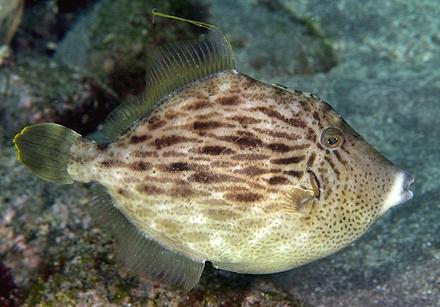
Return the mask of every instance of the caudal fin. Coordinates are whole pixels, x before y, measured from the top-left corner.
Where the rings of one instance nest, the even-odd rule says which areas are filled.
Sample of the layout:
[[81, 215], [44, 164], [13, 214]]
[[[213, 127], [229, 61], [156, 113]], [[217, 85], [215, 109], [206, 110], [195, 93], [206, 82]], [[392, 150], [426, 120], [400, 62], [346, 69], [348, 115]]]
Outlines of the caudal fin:
[[17, 153], [17, 159], [27, 166], [34, 174], [47, 181], [66, 184], [73, 182], [68, 173], [67, 168], [70, 157], [70, 147], [82, 136], [70, 129], [61, 125], [50, 123], [43, 123], [26, 127], [14, 137], [13, 141], [15, 145]]

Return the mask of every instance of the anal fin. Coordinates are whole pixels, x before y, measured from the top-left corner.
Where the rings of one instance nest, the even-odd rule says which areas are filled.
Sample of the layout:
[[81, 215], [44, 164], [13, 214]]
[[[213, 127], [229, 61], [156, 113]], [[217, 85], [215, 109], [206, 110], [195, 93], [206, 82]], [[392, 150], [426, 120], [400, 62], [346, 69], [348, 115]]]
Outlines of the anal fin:
[[105, 188], [96, 185], [93, 189], [95, 196], [92, 205], [93, 214], [99, 224], [101, 224], [109, 228], [116, 237], [117, 245], [117, 256], [128, 269], [136, 273], [150, 277], [162, 283], [189, 290], [197, 284], [204, 269], [204, 262], [196, 261], [167, 249], [153, 239], [149, 238], [126, 218], [113, 204], [111, 197], [106, 193]]

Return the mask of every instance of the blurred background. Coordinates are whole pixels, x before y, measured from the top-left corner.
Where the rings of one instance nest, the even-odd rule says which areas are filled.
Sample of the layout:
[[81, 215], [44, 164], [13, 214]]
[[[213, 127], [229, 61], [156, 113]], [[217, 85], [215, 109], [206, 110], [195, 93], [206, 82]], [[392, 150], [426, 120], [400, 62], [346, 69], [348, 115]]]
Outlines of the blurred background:
[[[440, 166], [440, 3], [436, 0], [409, 1], [405, 0], [328, 1], [312, 0], [162, 0], [0, 0], [0, 306], [68, 305], [231, 306], [440, 306]], [[111, 236], [92, 223], [87, 210], [91, 197], [86, 185], [58, 186], [46, 183], [34, 176], [16, 161], [12, 138], [23, 127], [29, 124], [48, 121], [63, 124], [85, 135], [95, 133], [107, 114], [116, 106], [132, 95], [140, 95], [144, 89], [147, 58], [154, 48], [170, 41], [192, 39], [203, 31], [187, 24], [158, 18], [153, 21], [151, 11], [155, 8], [165, 13], [216, 24], [229, 37], [235, 51], [238, 70], [260, 80], [312, 92], [329, 102], [355, 129], [388, 158], [415, 176], [413, 200], [388, 212], [366, 235], [346, 249], [325, 259], [288, 272], [261, 276], [242, 275], [207, 268], [200, 284], [188, 294], [134, 277], [115, 263]]]

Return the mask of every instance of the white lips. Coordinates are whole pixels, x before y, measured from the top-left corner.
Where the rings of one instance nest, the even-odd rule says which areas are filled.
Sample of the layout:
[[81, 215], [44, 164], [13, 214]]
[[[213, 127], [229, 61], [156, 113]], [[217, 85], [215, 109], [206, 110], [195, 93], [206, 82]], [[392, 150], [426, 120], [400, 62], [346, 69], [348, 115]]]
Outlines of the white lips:
[[395, 178], [394, 182], [384, 202], [382, 210], [382, 214], [392, 207], [403, 203], [409, 200], [413, 197], [413, 192], [409, 190], [409, 187], [415, 179], [408, 173], [403, 171], [397, 174]]

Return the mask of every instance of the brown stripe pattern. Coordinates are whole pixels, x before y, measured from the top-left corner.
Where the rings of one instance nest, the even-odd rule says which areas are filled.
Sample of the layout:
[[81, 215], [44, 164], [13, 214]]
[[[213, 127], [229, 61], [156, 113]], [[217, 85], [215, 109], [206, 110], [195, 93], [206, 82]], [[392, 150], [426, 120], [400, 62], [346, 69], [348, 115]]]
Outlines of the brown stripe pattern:
[[[289, 107], [292, 103], [286, 92], [264, 87], [259, 90], [254, 86], [246, 86], [247, 78], [240, 75], [232, 75], [222, 81], [230, 85], [228, 90], [220, 91], [214, 80], [192, 98], [189, 94], [183, 95], [184, 100], [175, 97], [155, 111], [153, 115], [119, 141], [118, 147], [130, 152], [121, 159], [121, 153], [114, 149], [101, 149], [112, 153], [112, 157], [102, 161], [101, 167], [128, 169], [135, 172], [145, 172], [149, 181], [137, 184], [137, 192], [171, 197], [175, 196], [197, 198], [197, 195], [211, 195], [210, 190], [220, 192], [221, 198], [227, 203], [245, 204], [259, 202], [268, 198], [268, 193], [276, 193], [287, 186], [297, 185], [307, 168], [313, 168], [316, 157], [315, 153], [308, 154], [308, 149], [314, 146], [317, 138], [316, 134], [302, 113]], [[241, 196], [233, 197], [229, 194], [231, 187], [242, 189]], [[309, 117], [315, 121], [320, 121], [318, 112], [313, 112]], [[175, 193], [183, 189], [192, 193]], [[137, 181], [128, 177], [125, 181]]]

